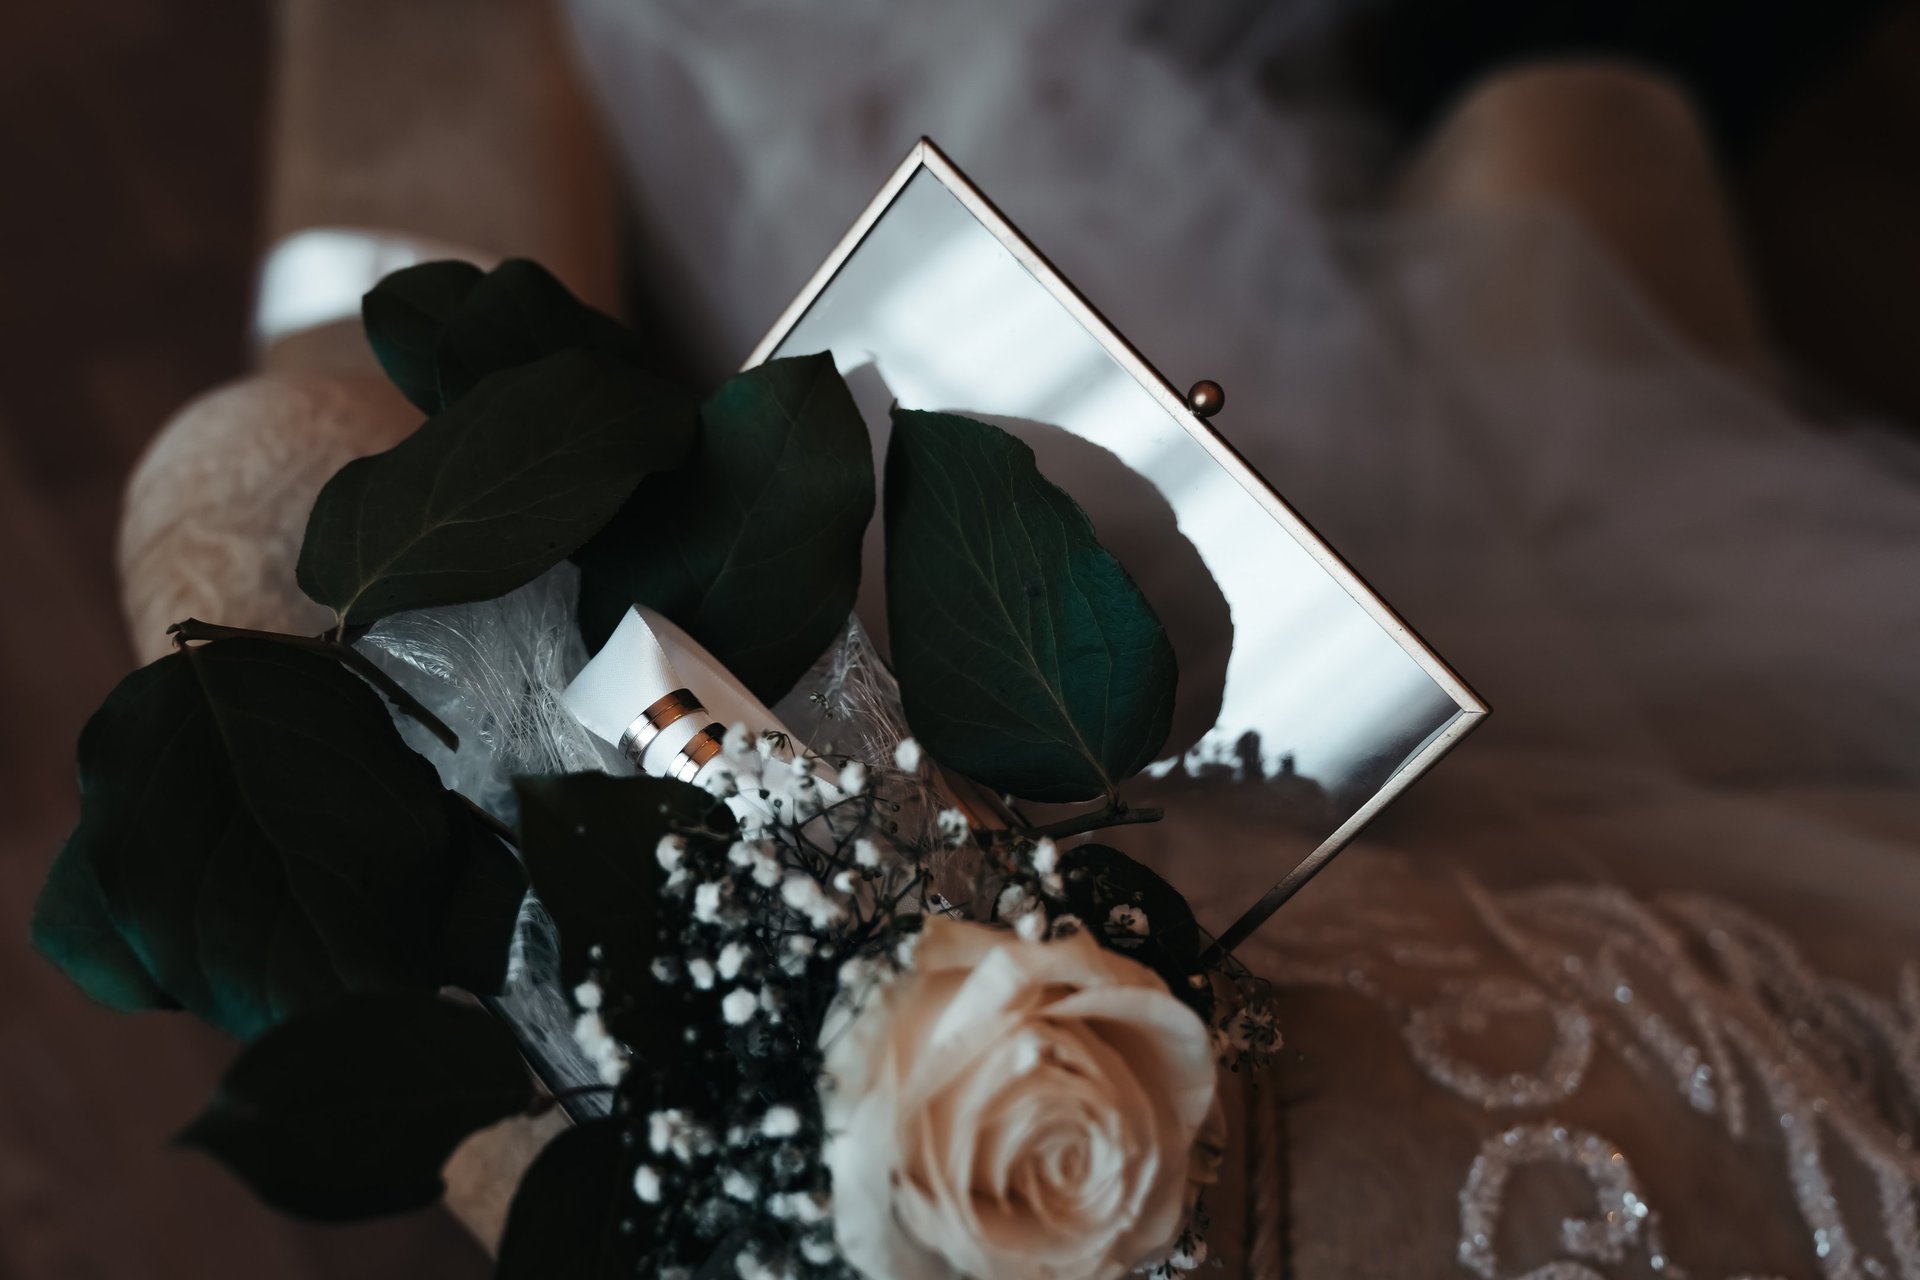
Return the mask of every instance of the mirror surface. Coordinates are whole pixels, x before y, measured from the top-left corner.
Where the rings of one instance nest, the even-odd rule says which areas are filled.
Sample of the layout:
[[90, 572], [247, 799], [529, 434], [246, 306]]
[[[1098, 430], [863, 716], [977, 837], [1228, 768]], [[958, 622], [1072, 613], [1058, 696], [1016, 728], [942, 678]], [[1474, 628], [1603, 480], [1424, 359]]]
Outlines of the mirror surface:
[[[1276, 856], [1275, 879], [1317, 848], [1462, 717], [1482, 710], [1392, 618], [1204, 427], [1169, 406], [1057, 293], [987, 223], [930, 168], [917, 168], [795, 322], [772, 340], [771, 357], [830, 351], [854, 390], [883, 457], [890, 406], [961, 412], [1006, 426], [1035, 449], [1042, 471], [1086, 508], [1102, 541], [1135, 577], [1167, 627], [1180, 664], [1180, 692], [1166, 758], [1151, 770], [1161, 790], [1191, 776], [1269, 779], [1285, 802], [1298, 856]], [[871, 531], [860, 617], [886, 651], [878, 519]]]

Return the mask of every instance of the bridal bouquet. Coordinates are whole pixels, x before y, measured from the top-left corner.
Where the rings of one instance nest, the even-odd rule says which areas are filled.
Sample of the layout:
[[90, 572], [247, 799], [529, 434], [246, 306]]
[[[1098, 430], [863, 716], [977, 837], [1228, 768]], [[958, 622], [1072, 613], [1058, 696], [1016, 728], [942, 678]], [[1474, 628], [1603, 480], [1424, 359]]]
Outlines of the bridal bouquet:
[[[703, 1276], [1103, 1280], [1136, 1271], [1171, 1277], [1202, 1262], [1202, 1196], [1224, 1153], [1220, 1073], [1263, 1062], [1278, 1043], [1265, 990], [1205, 939], [1182, 896], [1151, 870], [1088, 834], [1158, 818], [1120, 791], [1164, 746], [1177, 673], [1161, 623], [1073, 500], [1039, 474], [1029, 449], [996, 427], [953, 414], [893, 409], [884, 516], [890, 664], [872, 672], [907, 726], [887, 750], [817, 752], [765, 719], [700, 728], [663, 768], [625, 736], [629, 771], [523, 775], [491, 809], [450, 788], [423, 752], [457, 748], [457, 735], [366, 638], [383, 618], [505, 596], [571, 560], [579, 569], [579, 631], [594, 648], [643, 614], [683, 631], [763, 708], [788, 694], [848, 631], [876, 488], [867, 429], [829, 355], [775, 361], [736, 375], [703, 403], [650, 373], [641, 339], [524, 261], [487, 272], [448, 261], [390, 275], [364, 302], [369, 341], [425, 423], [389, 452], [348, 463], [318, 495], [297, 564], [300, 586], [336, 616], [323, 635], [280, 635], [183, 620], [174, 652], [122, 681], [80, 738], [81, 820], [52, 869], [33, 920], [36, 945], [91, 996], [120, 1010], [186, 1009], [245, 1042], [214, 1100], [180, 1139], [219, 1158], [269, 1203], [311, 1218], [350, 1220], [430, 1204], [455, 1147], [489, 1125], [564, 1104], [576, 1122], [543, 1150], [518, 1187], [498, 1256], [501, 1277]], [[594, 1079], [547, 1089], [485, 999], [503, 990], [528, 889], [558, 930], [560, 978]]]

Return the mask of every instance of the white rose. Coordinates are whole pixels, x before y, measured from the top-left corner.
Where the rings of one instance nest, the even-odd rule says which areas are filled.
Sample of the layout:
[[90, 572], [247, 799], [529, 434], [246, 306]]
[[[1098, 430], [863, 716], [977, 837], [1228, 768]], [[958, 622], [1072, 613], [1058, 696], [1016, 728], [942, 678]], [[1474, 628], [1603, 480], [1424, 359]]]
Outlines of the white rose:
[[837, 1241], [850, 1264], [875, 1280], [1107, 1280], [1168, 1256], [1187, 1221], [1195, 1183], [1212, 1180], [1219, 1143], [1215, 1059], [1205, 1023], [1144, 966], [1104, 949], [1084, 932], [1050, 942], [1028, 941], [1002, 929], [935, 918], [924, 927], [913, 971], [830, 1016], [821, 1034], [826, 1066], [822, 1087]]

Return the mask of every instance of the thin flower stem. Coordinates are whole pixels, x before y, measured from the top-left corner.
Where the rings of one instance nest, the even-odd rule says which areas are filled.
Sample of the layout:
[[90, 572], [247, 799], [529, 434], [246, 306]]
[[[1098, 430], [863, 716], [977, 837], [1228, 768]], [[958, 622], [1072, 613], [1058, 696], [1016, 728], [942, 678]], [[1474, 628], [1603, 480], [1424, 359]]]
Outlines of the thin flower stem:
[[454, 730], [422, 704], [396, 680], [364, 654], [350, 645], [334, 641], [326, 646], [340, 661], [385, 694], [398, 710], [420, 723], [450, 750], [458, 750], [461, 742]]
[[1035, 839], [1046, 838], [1058, 840], [1114, 826], [1159, 822], [1165, 816], [1162, 809], [1149, 807], [1131, 808], [1117, 801], [1105, 808], [1052, 823], [1028, 828], [1022, 833]]
[[459, 750], [459, 739], [456, 733], [390, 675], [363, 653], [342, 641], [337, 635], [303, 636], [213, 624], [190, 618], [167, 628], [178, 646], [188, 642], [230, 639], [255, 639], [284, 644], [328, 657], [340, 662], [376, 688], [401, 712], [419, 723], [451, 750]]
[[193, 617], [167, 627], [167, 634], [175, 638], [176, 646], [191, 641], [233, 639], [256, 639], [288, 644], [294, 647], [316, 649], [330, 643], [325, 637], [312, 637], [214, 624]]

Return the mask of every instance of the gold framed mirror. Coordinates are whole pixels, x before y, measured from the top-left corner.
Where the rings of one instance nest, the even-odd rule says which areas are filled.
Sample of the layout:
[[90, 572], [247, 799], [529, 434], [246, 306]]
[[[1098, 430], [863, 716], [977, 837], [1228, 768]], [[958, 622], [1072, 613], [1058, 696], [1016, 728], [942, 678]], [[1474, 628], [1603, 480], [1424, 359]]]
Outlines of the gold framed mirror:
[[[1182, 673], [1167, 756], [1127, 790], [1147, 793], [1198, 777], [1266, 785], [1284, 800], [1271, 890], [1232, 918], [1202, 921], [1229, 949], [1259, 925], [1384, 807], [1459, 742], [1489, 712], [1485, 704], [1196, 411], [1049, 263], [931, 141], [921, 139], [745, 363], [831, 351], [884, 455], [890, 406], [963, 412], [1008, 428], [1034, 448], [1043, 471], [1087, 509], [1101, 538], [1133, 575], [1167, 627]], [[870, 531], [859, 617], [886, 653], [880, 538]]]

